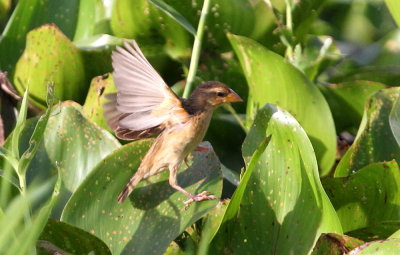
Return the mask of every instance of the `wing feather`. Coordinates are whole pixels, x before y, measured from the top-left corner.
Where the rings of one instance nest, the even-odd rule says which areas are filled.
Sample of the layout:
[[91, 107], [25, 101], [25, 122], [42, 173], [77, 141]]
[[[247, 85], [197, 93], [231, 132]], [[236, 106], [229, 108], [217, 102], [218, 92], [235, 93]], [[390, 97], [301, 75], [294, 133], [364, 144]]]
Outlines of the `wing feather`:
[[[185, 122], [188, 118], [189, 114], [183, 109], [182, 103], [147, 60], [135, 41], [124, 42], [124, 47], [117, 47], [112, 55], [113, 75], [118, 92], [107, 96], [110, 101], [104, 105], [105, 115], [108, 124], [115, 132], [119, 138], [128, 140], [144, 138], [161, 131], [167, 125], [176, 122]], [[179, 116], [174, 116], [178, 113]]]

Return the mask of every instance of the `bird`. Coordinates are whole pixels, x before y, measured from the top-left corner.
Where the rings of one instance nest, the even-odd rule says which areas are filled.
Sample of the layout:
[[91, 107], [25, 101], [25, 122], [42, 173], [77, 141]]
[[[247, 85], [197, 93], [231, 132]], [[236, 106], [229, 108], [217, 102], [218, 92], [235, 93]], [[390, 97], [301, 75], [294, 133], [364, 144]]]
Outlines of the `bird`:
[[172, 188], [183, 193], [189, 198], [184, 204], [206, 200], [215, 199], [215, 196], [206, 191], [199, 194], [192, 194], [181, 187], [177, 182], [177, 173], [182, 161], [186, 160], [189, 153], [196, 149], [206, 134], [214, 109], [224, 103], [239, 102], [243, 101], [238, 94], [226, 85], [217, 81], [207, 81], [198, 86], [187, 99], [180, 98], [175, 94], [148, 61], [134, 40], [124, 41], [124, 46], [117, 46], [112, 55], [113, 78], [118, 92], [106, 95], [107, 102], [103, 105], [105, 117], [108, 125], [119, 139], [126, 140], [137, 140], [157, 135], [153, 143], [135, 173], [120, 193], [117, 199], [118, 203], [123, 203], [140, 181], [165, 170], [169, 169], [169, 183]]

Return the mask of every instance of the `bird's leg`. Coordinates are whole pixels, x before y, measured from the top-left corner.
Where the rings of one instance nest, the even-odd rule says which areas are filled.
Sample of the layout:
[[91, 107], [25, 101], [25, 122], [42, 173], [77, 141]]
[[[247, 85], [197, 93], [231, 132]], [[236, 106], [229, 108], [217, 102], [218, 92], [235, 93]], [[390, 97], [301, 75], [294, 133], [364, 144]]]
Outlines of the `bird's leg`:
[[208, 191], [204, 191], [196, 195], [194, 195], [184, 189], [177, 184], [177, 175], [178, 167], [175, 166], [175, 167], [170, 168], [170, 170], [169, 183], [171, 187], [181, 192], [190, 198], [189, 200], [185, 201], [184, 202], [185, 205], [187, 205], [195, 201], [197, 202], [205, 200], [215, 199], [217, 198], [213, 195], [206, 195], [210, 193]]

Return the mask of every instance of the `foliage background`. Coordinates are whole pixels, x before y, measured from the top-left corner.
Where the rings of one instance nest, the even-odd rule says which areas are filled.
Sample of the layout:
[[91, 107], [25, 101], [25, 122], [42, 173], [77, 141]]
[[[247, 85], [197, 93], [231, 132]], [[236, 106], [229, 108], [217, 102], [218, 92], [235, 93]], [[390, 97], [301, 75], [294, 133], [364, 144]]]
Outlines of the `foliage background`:
[[[164, 0], [0, 0], [0, 97], [1, 101], [0, 152], [0, 254], [7, 254], [94, 254], [397, 254], [400, 249], [400, 175], [398, 163], [400, 159], [400, 31], [400, 4], [395, 0], [301, 0]], [[116, 204], [117, 194], [133, 173], [151, 143], [151, 139], [127, 143], [116, 139], [105, 124], [101, 105], [105, 102], [104, 95], [117, 91], [113, 81], [110, 54], [125, 39], [136, 39], [150, 62], [178, 95], [186, 94], [203, 81], [216, 80], [226, 83], [243, 97], [246, 102], [217, 109], [206, 137], [213, 150], [191, 154], [188, 167], [182, 164], [178, 182], [192, 193], [208, 190], [222, 199], [193, 204], [186, 209], [183, 203], [185, 197], [169, 187], [167, 171], [140, 183], [128, 202]]]

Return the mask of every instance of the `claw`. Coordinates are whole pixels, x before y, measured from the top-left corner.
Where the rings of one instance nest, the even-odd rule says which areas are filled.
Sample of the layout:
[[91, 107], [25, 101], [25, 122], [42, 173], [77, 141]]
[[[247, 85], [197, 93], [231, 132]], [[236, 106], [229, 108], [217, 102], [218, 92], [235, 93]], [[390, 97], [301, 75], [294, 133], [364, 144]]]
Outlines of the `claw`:
[[184, 202], [185, 205], [188, 205], [194, 202], [200, 202], [200, 201], [216, 199], [217, 198], [213, 195], [206, 195], [210, 193], [208, 191], [204, 191], [196, 195], [192, 195], [191, 198], [185, 201]]

